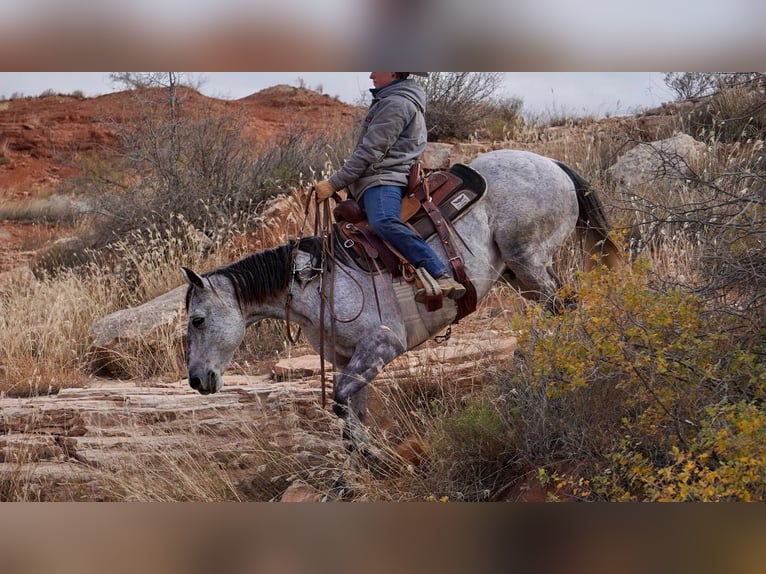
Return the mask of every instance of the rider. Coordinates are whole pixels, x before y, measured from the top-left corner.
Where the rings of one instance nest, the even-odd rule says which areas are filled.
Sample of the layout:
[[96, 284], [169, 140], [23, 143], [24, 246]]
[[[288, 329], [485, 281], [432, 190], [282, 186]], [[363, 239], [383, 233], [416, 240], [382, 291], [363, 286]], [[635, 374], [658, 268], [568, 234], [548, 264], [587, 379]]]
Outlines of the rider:
[[[351, 196], [365, 209], [369, 223], [378, 235], [390, 244], [415, 266], [426, 270], [438, 283], [444, 296], [454, 299], [462, 297], [466, 291], [464, 286], [454, 280], [446, 267], [422, 238], [400, 219], [401, 202], [406, 189], [410, 168], [420, 157], [426, 147], [427, 131], [424, 117], [425, 105], [425, 93], [418, 83], [409, 78], [410, 74], [427, 77], [427, 72], [373, 72], [369, 75], [375, 88], [371, 89], [373, 100], [363, 121], [361, 132], [354, 151], [341, 168], [326, 180], [315, 182], [314, 187], [319, 201], [325, 201], [337, 191], [347, 187]], [[425, 289], [419, 289], [415, 297], [420, 303], [425, 301]]]

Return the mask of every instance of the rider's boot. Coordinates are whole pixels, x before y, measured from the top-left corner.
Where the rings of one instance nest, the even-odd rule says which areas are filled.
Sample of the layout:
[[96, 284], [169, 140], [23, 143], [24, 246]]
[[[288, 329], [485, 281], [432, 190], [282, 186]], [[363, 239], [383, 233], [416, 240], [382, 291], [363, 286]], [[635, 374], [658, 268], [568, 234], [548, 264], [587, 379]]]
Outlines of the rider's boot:
[[[466, 289], [463, 285], [454, 280], [449, 274], [445, 273], [436, 278], [436, 282], [441, 290], [443, 296], [455, 300], [459, 299], [465, 295]], [[424, 303], [426, 300], [426, 288], [421, 288], [416, 291], [415, 300], [420, 303]]]

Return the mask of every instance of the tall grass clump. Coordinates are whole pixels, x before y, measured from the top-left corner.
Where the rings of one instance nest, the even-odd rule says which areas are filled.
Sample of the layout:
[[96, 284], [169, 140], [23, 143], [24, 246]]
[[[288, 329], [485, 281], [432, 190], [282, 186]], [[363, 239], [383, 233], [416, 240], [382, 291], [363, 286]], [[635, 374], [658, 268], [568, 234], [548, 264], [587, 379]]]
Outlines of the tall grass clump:
[[184, 443], [168, 449], [167, 441], [159, 442], [150, 437], [136, 437], [136, 451], [134, 455], [108, 464], [105, 468], [103, 489], [105, 498], [109, 500], [131, 502], [238, 502], [243, 500], [231, 476], [217, 458], [217, 452], [212, 452], [191, 429]]
[[[64, 387], [81, 385], [91, 373], [89, 347], [92, 339], [91, 328], [96, 321], [116, 311], [139, 305], [180, 285], [182, 281], [179, 270], [182, 265], [204, 268], [222, 263], [214, 254], [221, 252], [220, 246], [199, 234], [181, 218], [169, 218], [178, 231], [170, 237], [156, 229], [116, 243], [110, 255], [86, 249], [79, 251], [79, 263], [75, 269], [62, 267], [58, 252], [49, 250], [35, 266], [36, 279], [18, 281], [0, 290], [0, 379], [0, 389], [10, 395], [44, 394]], [[124, 364], [127, 376], [180, 375], [183, 355], [174, 333], [168, 333], [168, 344], [157, 349], [143, 348], [128, 356], [114, 358]]]
[[166, 501], [223, 502], [266, 501], [278, 500], [291, 484], [298, 481], [311, 485], [321, 496], [332, 497], [332, 486], [342, 472], [343, 458], [339, 441], [325, 435], [326, 444], [318, 440], [314, 445], [285, 445], [284, 427], [272, 421], [256, 420], [242, 412], [227, 412], [225, 421], [216, 421], [209, 424], [190, 421], [183, 435], [169, 437], [163, 429], [148, 430], [140, 422], [140, 432], [127, 427], [126, 435], [136, 436], [134, 456], [114, 458], [104, 462], [99, 480], [104, 497], [108, 500], [153, 502]]
[[119, 287], [112, 276], [94, 267], [88, 267], [86, 273], [69, 272], [54, 278], [47, 277], [31, 281], [20, 281], [0, 291], [0, 391], [10, 396], [55, 393], [61, 388], [81, 385], [87, 377], [86, 369], [90, 328], [94, 320], [119, 307], [121, 297]]

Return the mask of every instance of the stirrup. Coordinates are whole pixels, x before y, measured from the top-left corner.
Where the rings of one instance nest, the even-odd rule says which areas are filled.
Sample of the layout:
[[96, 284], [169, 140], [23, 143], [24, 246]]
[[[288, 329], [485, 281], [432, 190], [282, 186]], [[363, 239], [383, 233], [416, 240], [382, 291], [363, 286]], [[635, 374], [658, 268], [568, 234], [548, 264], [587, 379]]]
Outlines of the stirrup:
[[423, 268], [419, 268], [415, 269], [416, 281], [418, 288], [415, 295], [415, 301], [419, 303], [425, 303], [428, 311], [435, 311], [442, 308], [443, 304], [443, 297], [441, 288], [436, 280]]

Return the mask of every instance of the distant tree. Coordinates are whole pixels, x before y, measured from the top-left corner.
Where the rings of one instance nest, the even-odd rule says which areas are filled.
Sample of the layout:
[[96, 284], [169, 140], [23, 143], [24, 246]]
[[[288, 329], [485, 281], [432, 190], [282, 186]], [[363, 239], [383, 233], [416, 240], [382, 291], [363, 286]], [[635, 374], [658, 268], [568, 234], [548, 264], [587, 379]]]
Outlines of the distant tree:
[[504, 75], [502, 72], [431, 72], [428, 78], [416, 78], [425, 88], [427, 107], [425, 116], [430, 140], [439, 140], [451, 138], [458, 139], [466, 139], [482, 127], [482, 122], [494, 113], [494, 107], [489, 105], [502, 83]]
[[706, 96], [737, 85], [747, 83], [763, 77], [763, 73], [753, 72], [724, 73], [720, 72], [670, 72], [664, 74], [664, 83], [675, 92], [677, 100], [682, 100]]
[[150, 88], [171, 88], [181, 86], [189, 87], [197, 90], [203, 85], [205, 80], [201, 77], [179, 72], [112, 72], [109, 76], [112, 83], [129, 90], [133, 89]]
[[112, 72], [110, 76], [111, 81], [129, 90], [137, 90], [151, 88], [158, 88], [166, 91], [167, 112], [158, 117], [157, 102], [151, 97], [136, 94], [137, 105], [142, 111], [145, 134], [152, 134], [151, 138], [142, 142], [151, 144], [144, 148], [146, 160], [157, 168], [169, 190], [173, 191], [179, 188], [181, 176], [179, 172], [182, 168], [181, 131], [182, 127], [181, 110], [183, 100], [179, 93], [179, 87], [185, 87], [198, 90], [205, 81], [201, 77], [179, 72]]

